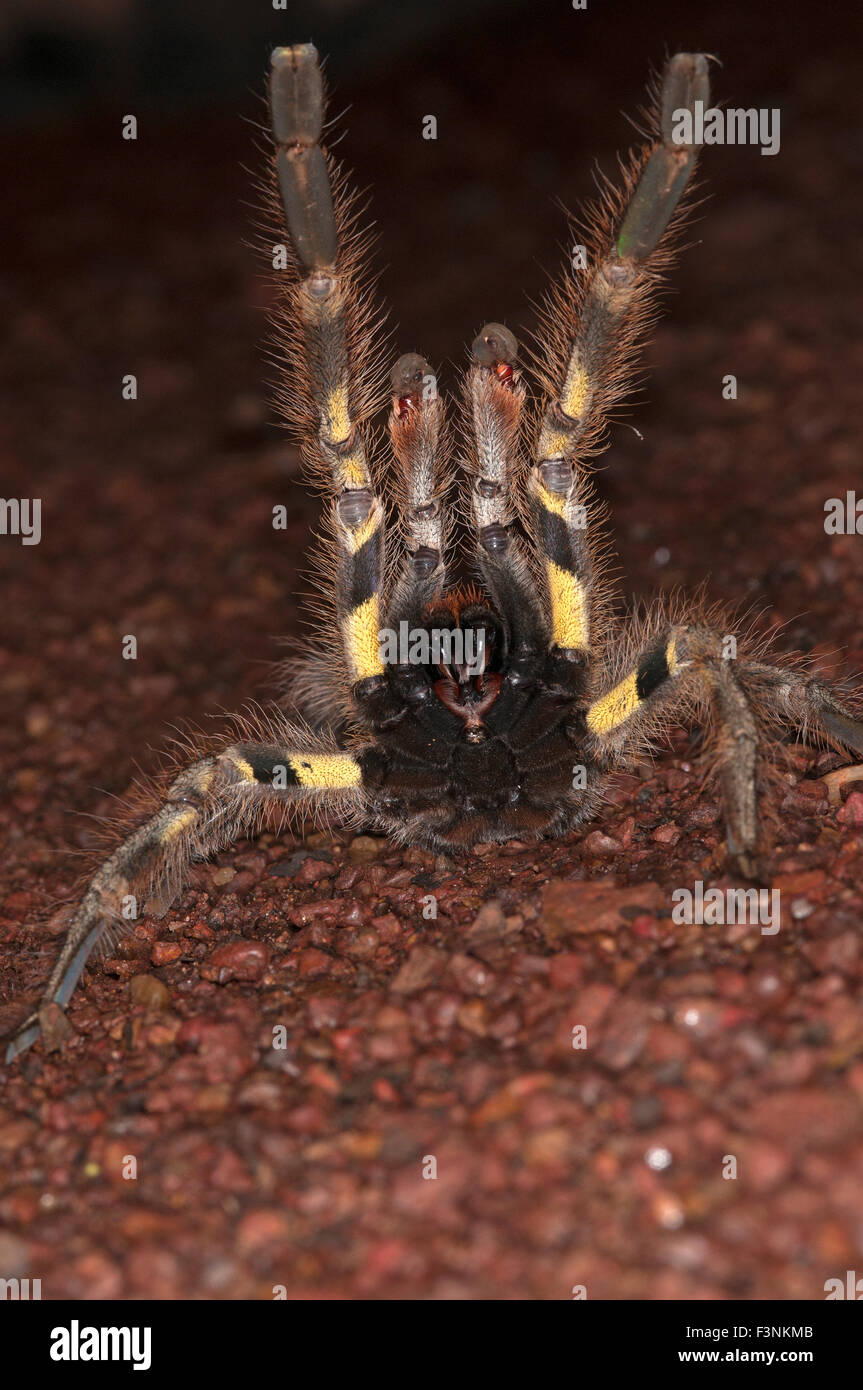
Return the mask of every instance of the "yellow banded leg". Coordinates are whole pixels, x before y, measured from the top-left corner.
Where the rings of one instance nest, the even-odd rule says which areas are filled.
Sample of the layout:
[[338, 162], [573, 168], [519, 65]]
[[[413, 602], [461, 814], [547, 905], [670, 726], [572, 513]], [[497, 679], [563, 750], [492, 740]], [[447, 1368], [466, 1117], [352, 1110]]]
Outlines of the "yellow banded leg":
[[[708, 61], [705, 55], [678, 53], [665, 66], [657, 116], [660, 138], [642, 160], [638, 178], [619, 228], [611, 227], [607, 244], [599, 248], [595, 265], [570, 271], [570, 277], [585, 275], [583, 291], [572, 277], [565, 286], [560, 299], [581, 307], [574, 329], [570, 354], [557, 395], [545, 411], [535, 456], [536, 460], [572, 460], [596, 444], [597, 431], [610, 407], [629, 391], [632, 359], [640, 333], [649, 317], [656, 280], [655, 258], [667, 255], [663, 240], [695, 167], [698, 146], [680, 139], [687, 133], [681, 118], [683, 112], [693, 117], [698, 102], [709, 105]], [[688, 134], [694, 134], [693, 119]]]
[[384, 511], [374, 492], [363, 437], [363, 410], [369, 411], [366, 396], [352, 397], [352, 371], [363, 364], [350, 360], [349, 343], [356, 340], [356, 319], [363, 314], [351, 274], [351, 260], [339, 254], [336, 214], [327, 159], [320, 143], [324, 109], [322, 80], [317, 53], [311, 45], [298, 45], [273, 51], [270, 87], [270, 108], [282, 204], [300, 275], [288, 307], [300, 326], [301, 361], [297, 363], [299, 383], [307, 395], [315, 461], [321, 466], [334, 498], [333, 526], [337, 545], [336, 609], [348, 670], [353, 683], [382, 673], [378, 652], [379, 610], [384, 558]]
[[589, 706], [586, 715], [586, 725], [589, 732], [599, 736], [610, 734], [629, 721], [649, 698], [678, 672], [677, 639], [673, 634], [659, 642], [643, 654], [634, 670]]
[[300, 380], [311, 398], [310, 406], [317, 419], [317, 446], [337, 492], [370, 486], [370, 479], [363, 440], [352, 401], [349, 353], [349, 319], [358, 312], [357, 293], [339, 255], [336, 215], [327, 158], [320, 143], [324, 111], [323, 85], [317, 52], [310, 44], [275, 49], [271, 58], [270, 108], [279, 186], [287, 228], [296, 257], [299, 279], [290, 307], [301, 327], [305, 359]]
[[339, 549], [336, 593], [337, 609], [348, 672], [352, 684], [380, 676], [385, 668], [380, 653], [381, 605], [384, 565], [384, 515], [381, 503], [368, 488], [344, 493], [335, 506], [337, 541]]
[[556, 344], [547, 358], [547, 371], [554, 393], [544, 412], [534, 452], [529, 486], [536, 539], [546, 577], [554, 644], [566, 650], [588, 650], [590, 639], [591, 558], [588, 541], [586, 499], [580, 462], [599, 449], [608, 413], [631, 389], [631, 368], [640, 337], [651, 316], [657, 273], [667, 255], [666, 232], [695, 165], [697, 147], [679, 143], [675, 112], [694, 112], [696, 101], [709, 102], [708, 62], [703, 55], [677, 54], [666, 64], [657, 119], [661, 139], [643, 157], [628, 206], [624, 194], [617, 197], [620, 227], [608, 199], [599, 217], [591, 264], [568, 270], [563, 285], [549, 298], [549, 327], [566, 336], [568, 355], [561, 361]]
[[94, 875], [72, 919], [61, 952], [49, 978], [39, 1010], [23, 1023], [7, 1048], [7, 1063], [33, 1043], [45, 1024], [54, 1038], [60, 1036], [55, 1015], [67, 1004], [90, 955], [107, 932], [127, 928], [151, 900], [168, 903], [180, 888], [189, 862], [209, 856], [253, 828], [266, 802], [294, 802], [310, 807], [321, 803], [338, 815], [358, 806], [362, 797], [362, 772], [360, 760], [347, 753], [261, 743], [236, 744], [185, 769], [169, 786], [162, 806], [116, 848]]
[[637, 746], [641, 725], [656, 712], [656, 701], [673, 699], [678, 681], [684, 681], [710, 701], [718, 726], [717, 753], [730, 852], [747, 875], [753, 870], [751, 856], [758, 842], [756, 779], [758, 727], [744, 687], [732, 670], [733, 663], [722, 658], [722, 635], [701, 628], [674, 628], [646, 649], [631, 672], [589, 705], [585, 717], [586, 730], [593, 738], [597, 756], [612, 765], [623, 748]]
[[592, 577], [592, 562], [587, 525], [588, 512], [570, 465], [563, 460], [545, 461], [531, 471], [528, 489], [532, 512], [534, 538], [545, 576], [549, 607], [552, 646], [585, 659], [591, 646], [590, 600]]

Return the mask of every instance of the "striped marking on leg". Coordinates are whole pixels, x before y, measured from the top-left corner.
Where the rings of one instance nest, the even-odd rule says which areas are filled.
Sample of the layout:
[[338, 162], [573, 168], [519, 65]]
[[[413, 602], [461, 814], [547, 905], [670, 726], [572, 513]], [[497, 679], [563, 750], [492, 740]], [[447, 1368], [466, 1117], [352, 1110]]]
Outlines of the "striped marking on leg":
[[374, 595], [351, 610], [343, 620], [342, 627], [344, 644], [354, 682], [384, 673], [385, 667], [380, 655], [380, 611], [378, 595]]
[[343, 274], [344, 263], [339, 254], [336, 215], [327, 158], [321, 143], [324, 115], [324, 92], [318, 54], [311, 44], [277, 47], [271, 58], [270, 107], [278, 179], [287, 229], [299, 262], [300, 282], [295, 289], [294, 310], [303, 327], [308, 371], [308, 395], [318, 418], [318, 445], [337, 489], [368, 487], [370, 480], [362, 437], [352, 417], [348, 343], [354, 290]]
[[339, 602], [344, 650], [354, 682], [383, 673], [384, 665], [380, 656], [380, 595], [383, 565], [383, 510], [378, 500], [368, 491], [361, 494], [344, 493], [336, 509], [342, 549], [339, 580]]
[[226, 756], [234, 768], [240, 768], [244, 781], [251, 781], [280, 790], [291, 788], [334, 790], [359, 786], [362, 780], [361, 767], [351, 754], [330, 752], [302, 752], [290, 753], [284, 748], [274, 745], [245, 746], [242, 759], [228, 749]]
[[552, 644], [570, 650], [585, 650], [589, 647], [590, 625], [588, 589], [584, 576], [590, 561], [585, 540], [577, 529], [574, 534], [569, 522], [572, 506], [570, 492], [555, 492], [546, 487], [537, 471], [531, 480], [537, 541], [545, 569], [551, 612]]
[[674, 674], [678, 667], [675, 638], [671, 638], [644, 654], [635, 670], [589, 707], [586, 716], [587, 730], [596, 734], [606, 734], [628, 721], [644, 702]]

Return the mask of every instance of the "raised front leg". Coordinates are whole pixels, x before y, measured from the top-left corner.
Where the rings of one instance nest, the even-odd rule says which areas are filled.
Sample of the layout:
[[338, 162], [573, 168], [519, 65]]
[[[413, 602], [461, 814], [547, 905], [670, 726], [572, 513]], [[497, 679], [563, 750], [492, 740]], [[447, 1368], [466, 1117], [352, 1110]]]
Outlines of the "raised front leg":
[[565, 651], [582, 654], [591, 646], [592, 630], [601, 616], [602, 595], [597, 592], [593, 529], [598, 518], [584, 463], [604, 447], [604, 436], [610, 413], [632, 389], [636, 353], [656, 314], [656, 289], [671, 260], [681, 198], [695, 166], [697, 148], [673, 142], [673, 112], [710, 99], [706, 57], [680, 53], [667, 63], [654, 122], [657, 142], [631, 155], [621, 189], [607, 185], [584, 230], [573, 225], [573, 262], [546, 299], [539, 374], [549, 396], [538, 431], [528, 485], [533, 535], [545, 578], [553, 644]]
[[374, 333], [374, 313], [361, 286], [357, 244], [350, 238], [351, 202], [342, 196], [334, 198], [330, 163], [320, 143], [324, 111], [322, 78], [316, 50], [308, 44], [274, 50], [270, 83], [271, 118], [281, 202], [295, 260], [282, 286], [279, 342], [290, 367], [290, 385], [278, 396], [289, 420], [300, 432], [307, 462], [332, 499], [329, 524], [337, 550], [333, 605], [342, 643], [345, 681], [350, 684], [382, 673], [378, 637], [384, 567], [384, 509], [374, 487], [367, 457], [367, 423], [376, 403], [375, 380], [368, 367]]

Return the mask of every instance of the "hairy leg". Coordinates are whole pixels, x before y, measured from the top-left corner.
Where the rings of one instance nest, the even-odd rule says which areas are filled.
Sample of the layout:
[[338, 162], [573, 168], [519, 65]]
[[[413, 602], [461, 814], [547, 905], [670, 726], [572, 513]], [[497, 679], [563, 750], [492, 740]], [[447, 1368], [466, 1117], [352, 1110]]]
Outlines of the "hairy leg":
[[670, 262], [680, 219], [674, 216], [695, 165], [697, 149], [673, 142], [672, 112], [709, 99], [707, 60], [703, 55], [677, 54], [667, 64], [653, 119], [655, 142], [631, 156], [621, 190], [608, 186], [589, 219], [584, 246], [576, 239], [572, 263], [546, 299], [543, 328], [543, 349], [537, 366], [548, 397], [538, 430], [528, 482], [527, 519], [544, 576], [552, 643], [563, 651], [586, 654], [592, 647], [598, 609], [605, 600], [598, 588], [593, 536], [595, 508], [585, 462], [602, 449], [610, 411], [632, 390], [635, 356], [655, 316], [656, 289]]
[[[298, 739], [289, 743], [239, 742], [184, 769], [168, 786], [162, 804], [114, 850], [95, 873], [71, 921], [62, 950], [48, 980], [38, 1011], [22, 1024], [8, 1046], [5, 1059], [9, 1062], [35, 1041], [54, 1006], [65, 1007], [92, 952], [107, 931], [125, 928], [138, 916], [139, 906], [152, 899], [168, 902], [179, 889], [190, 862], [205, 858], [255, 827], [267, 803], [280, 802], [287, 812], [325, 808], [339, 816], [361, 809], [363, 773], [359, 757], [319, 746], [316, 750]], [[55, 1009], [51, 1032], [58, 1033]]]
[[270, 103], [277, 175], [283, 211], [295, 258], [283, 288], [280, 344], [291, 368], [292, 388], [280, 396], [289, 420], [303, 437], [306, 459], [333, 499], [327, 521], [336, 546], [335, 615], [341, 635], [347, 679], [350, 683], [381, 673], [378, 635], [384, 566], [384, 508], [374, 488], [367, 457], [367, 422], [375, 404], [373, 385], [369, 384], [367, 359], [373, 338], [370, 313], [359, 284], [356, 246], [342, 245], [349, 218], [333, 194], [330, 164], [320, 143], [324, 113], [323, 86], [317, 53], [310, 44], [274, 50], [270, 83]]
[[[593, 700], [586, 710], [585, 723], [594, 756], [608, 767], [623, 759], [633, 746], [650, 738], [660, 725], [663, 711], [681, 709], [688, 715], [700, 706], [709, 708], [717, 725], [717, 757], [728, 835], [728, 851], [747, 875], [753, 872], [753, 857], [759, 842], [756, 779], [759, 750], [765, 741], [764, 715], [767, 711], [775, 722], [817, 729], [845, 747], [863, 752], [863, 724], [824, 686], [794, 671], [759, 661], [729, 661], [723, 654], [726, 635], [698, 625], [673, 624], [647, 642], [630, 671]], [[778, 708], [775, 698], [777, 692], [786, 692]]]

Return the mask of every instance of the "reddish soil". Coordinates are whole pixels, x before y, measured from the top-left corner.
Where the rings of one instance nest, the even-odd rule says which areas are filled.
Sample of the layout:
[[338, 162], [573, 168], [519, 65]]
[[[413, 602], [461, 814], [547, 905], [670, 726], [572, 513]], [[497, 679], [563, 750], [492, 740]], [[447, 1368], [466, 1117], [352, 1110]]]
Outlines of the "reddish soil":
[[[727, 888], [717, 796], [703, 785], [697, 737], [681, 729], [654, 771], [618, 780], [604, 818], [559, 844], [481, 849], [459, 864], [364, 837], [325, 832], [240, 844], [199, 869], [165, 918], [147, 920], [83, 978], [69, 1012], [78, 1037], [59, 1055], [33, 1050], [0, 1077], [0, 1275], [42, 1278], [44, 1297], [270, 1298], [275, 1284], [300, 1297], [567, 1298], [578, 1284], [593, 1298], [823, 1298], [824, 1283], [863, 1261], [863, 791], [831, 807], [818, 776], [841, 760], [800, 749], [788, 778], [778, 839], [765, 864], [784, 906], [777, 937], [750, 926], [679, 926], [671, 920], [671, 890], [699, 881]], [[246, 247], [251, 135], [233, 111], [147, 121], [135, 147], [119, 140], [114, 113], [4, 140], [0, 181], [20, 202], [4, 233], [1, 457], [4, 495], [42, 497], [42, 543], [0, 537], [2, 754], [0, 933], [3, 1003], [39, 992], [64, 930], [52, 907], [80, 871], [71, 850], [89, 850], [140, 765], [150, 772], [175, 723], [201, 723], [260, 694], [280, 635], [299, 641], [302, 552], [318, 506], [296, 481], [296, 453], [267, 422], [260, 348], [266, 292]], [[597, 484], [611, 506], [627, 597], [710, 579], [714, 597], [756, 604], [782, 649], [803, 648], [827, 676], [863, 671], [863, 537], [824, 535], [824, 501], [859, 486], [861, 145], [847, 111], [854, 37], [843, 31], [775, 32], [755, 11], [744, 32], [731, 16], [684, 21], [683, 38], [721, 53], [718, 93], [731, 104], [782, 107], [782, 153], [713, 149], [703, 162], [709, 200], [652, 349], [648, 400], [633, 419], [644, 439], [619, 426]], [[344, 75], [335, 107], [353, 102], [345, 150], [374, 195], [401, 350], [422, 348], [452, 388], [465, 343], [485, 318], [530, 322], [522, 292], [538, 293], [564, 227], [549, 200], [587, 194], [593, 155], [610, 171], [649, 63], [682, 29], [644, 16], [619, 35], [609, 18], [571, 39], [583, 17], [560, 14], [526, 33], [468, 34], [462, 49], [356, 83]], [[419, 117], [438, 113], [438, 143], [419, 140]], [[272, 505], [290, 504], [290, 530], [272, 530]], [[121, 400], [120, 378], [138, 375], [138, 402]], [[721, 399], [726, 372], [741, 383], [736, 403]], [[138, 636], [137, 661], [120, 657], [126, 633]], [[425, 895], [437, 897], [437, 920], [422, 918]], [[577, 1025], [587, 1026], [588, 1048], [572, 1048]]]

